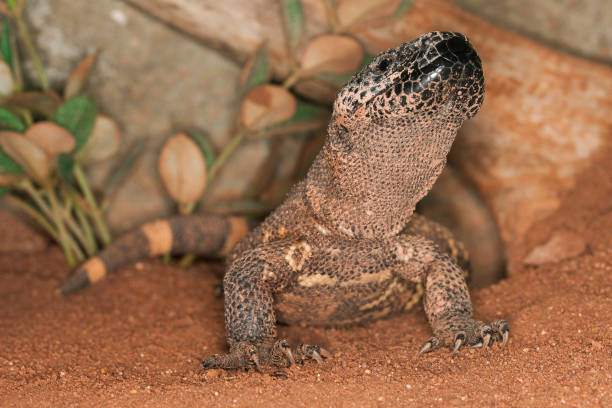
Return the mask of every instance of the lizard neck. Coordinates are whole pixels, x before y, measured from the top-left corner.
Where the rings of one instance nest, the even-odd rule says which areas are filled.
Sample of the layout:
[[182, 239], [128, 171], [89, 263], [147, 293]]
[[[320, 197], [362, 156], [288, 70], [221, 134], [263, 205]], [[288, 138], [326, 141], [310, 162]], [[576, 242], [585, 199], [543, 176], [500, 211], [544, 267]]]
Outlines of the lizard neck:
[[[305, 190], [307, 203], [317, 218], [349, 237], [362, 238], [383, 238], [398, 234], [405, 226], [413, 212], [417, 202], [426, 195], [443, 169], [455, 132], [440, 134], [440, 129], [433, 129], [431, 134], [408, 135], [398, 134], [397, 129], [387, 123], [384, 129], [363, 129], [359, 136], [343, 134], [349, 132], [332, 120], [328, 132], [328, 137], [306, 177]], [[369, 131], [377, 132], [386, 131], [390, 135], [383, 147], [370, 142]]]

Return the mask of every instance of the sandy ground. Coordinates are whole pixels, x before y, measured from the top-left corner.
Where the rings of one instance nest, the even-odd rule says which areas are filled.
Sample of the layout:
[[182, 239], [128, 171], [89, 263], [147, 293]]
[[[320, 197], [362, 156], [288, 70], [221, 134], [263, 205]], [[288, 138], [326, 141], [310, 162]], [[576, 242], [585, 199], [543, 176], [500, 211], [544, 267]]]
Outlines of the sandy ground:
[[[612, 161], [609, 154], [582, 175], [575, 189], [566, 195], [559, 211], [530, 230], [523, 253], [544, 242], [558, 229], [572, 230], [584, 238], [588, 245], [581, 255], [560, 262], [537, 267], [524, 267], [496, 285], [472, 293], [476, 317], [489, 321], [504, 316], [512, 326], [509, 346], [503, 351], [496, 345], [487, 351], [463, 350], [452, 359], [446, 349], [418, 358], [417, 349], [431, 335], [421, 307], [410, 313], [362, 326], [343, 329], [314, 329], [302, 327], [281, 327], [281, 334], [294, 343], [305, 342], [322, 345], [334, 355], [322, 365], [312, 363], [286, 370], [286, 378], [272, 377], [273, 369], [266, 373], [207, 371], [198, 369], [201, 357], [225, 351], [222, 299], [214, 289], [221, 280], [222, 267], [218, 264], [200, 263], [186, 270], [156, 261], [134, 265], [102, 283], [69, 298], [58, 297], [56, 289], [69, 272], [58, 249], [52, 246], [34, 253], [0, 252], [0, 407], [25, 406], [272, 406], [603, 406], [612, 407]], [[2, 241], [28, 235], [21, 224], [4, 216]]]

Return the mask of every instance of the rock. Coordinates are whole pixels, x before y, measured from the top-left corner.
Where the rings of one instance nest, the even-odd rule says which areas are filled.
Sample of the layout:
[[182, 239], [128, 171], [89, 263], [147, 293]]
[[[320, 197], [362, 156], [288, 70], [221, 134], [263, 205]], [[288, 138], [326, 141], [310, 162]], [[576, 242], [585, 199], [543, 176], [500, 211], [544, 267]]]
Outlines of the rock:
[[451, 0], [455, 3], [495, 24], [548, 45], [555, 49], [568, 50], [573, 54], [612, 63], [612, 32], [609, 28], [612, 17], [612, 8], [605, 2], [598, 0], [575, 0], [567, 2], [556, 2], [524, 0]]
[[550, 263], [554, 263], [575, 257], [583, 253], [586, 248], [586, 242], [580, 235], [574, 232], [566, 230], [562, 230], [554, 233], [550, 239], [545, 243], [534, 248], [524, 259], [524, 264], [538, 266]]
[[[61, 89], [66, 78], [80, 59], [97, 49], [102, 51], [89, 79], [87, 90], [99, 105], [99, 110], [117, 121], [123, 134], [120, 154], [105, 162], [90, 166], [88, 172], [98, 190], [104, 187], [110, 170], [114, 168], [122, 154], [137, 140], [146, 139], [145, 151], [112, 199], [106, 214], [113, 231], [123, 231], [152, 218], [176, 212], [160, 181], [156, 166], [158, 152], [166, 138], [178, 131], [194, 126], [208, 131], [215, 146], [219, 149], [229, 141], [234, 117], [237, 109], [237, 81], [241, 68], [217, 52], [207, 48], [121, 1], [115, 0], [88, 2], [76, 2], [69, 0], [33, 0], [27, 2], [26, 15], [35, 35], [35, 45], [40, 49], [47, 74], [54, 88]], [[250, 141], [237, 151], [231, 162], [245, 165], [224, 167], [211, 193], [211, 199], [236, 197], [248, 186], [254, 173], [251, 169], [266, 159], [268, 150], [266, 142]], [[27, 64], [31, 78], [35, 79], [31, 64]]]

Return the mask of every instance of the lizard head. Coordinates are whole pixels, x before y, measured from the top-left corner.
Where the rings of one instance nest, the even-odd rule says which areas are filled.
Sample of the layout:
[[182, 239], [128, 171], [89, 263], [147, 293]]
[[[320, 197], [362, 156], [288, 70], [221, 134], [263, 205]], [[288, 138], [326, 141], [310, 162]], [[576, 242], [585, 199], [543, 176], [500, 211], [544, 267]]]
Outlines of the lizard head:
[[439, 121], [452, 121], [461, 123], [466, 119], [473, 117], [478, 112], [484, 97], [484, 79], [480, 58], [466, 37], [460, 33], [444, 32], [431, 32], [416, 39], [380, 53], [359, 73], [354, 76], [339, 92], [334, 104], [334, 112], [347, 124], [360, 120], [365, 114], [373, 121], [392, 121], [400, 119], [415, 120], [426, 118], [427, 122], [433, 124]]
[[328, 130], [328, 138], [309, 172], [306, 183], [307, 196], [313, 211], [350, 236], [377, 237], [398, 233], [410, 217], [417, 202], [427, 194], [444, 167], [447, 155], [462, 123], [476, 114], [482, 103], [484, 95], [484, 80], [480, 58], [465, 36], [459, 33], [432, 32], [379, 54], [340, 90], [334, 103], [334, 110]]

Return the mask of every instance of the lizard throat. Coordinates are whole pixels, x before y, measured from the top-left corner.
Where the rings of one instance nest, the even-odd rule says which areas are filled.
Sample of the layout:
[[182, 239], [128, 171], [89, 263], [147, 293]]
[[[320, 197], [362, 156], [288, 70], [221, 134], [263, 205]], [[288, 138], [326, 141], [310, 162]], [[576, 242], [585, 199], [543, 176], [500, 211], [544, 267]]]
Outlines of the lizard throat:
[[305, 191], [307, 203], [317, 218], [340, 233], [350, 238], [384, 238], [392, 236], [400, 232], [413, 214], [416, 203], [425, 196], [441, 172], [445, 164], [445, 158], [453, 138], [445, 147], [438, 143], [435, 151], [409, 152], [403, 155], [375, 161], [366, 159], [367, 155], [363, 150], [348, 152], [336, 150], [331, 143], [326, 143], [314, 162], [305, 180]]

